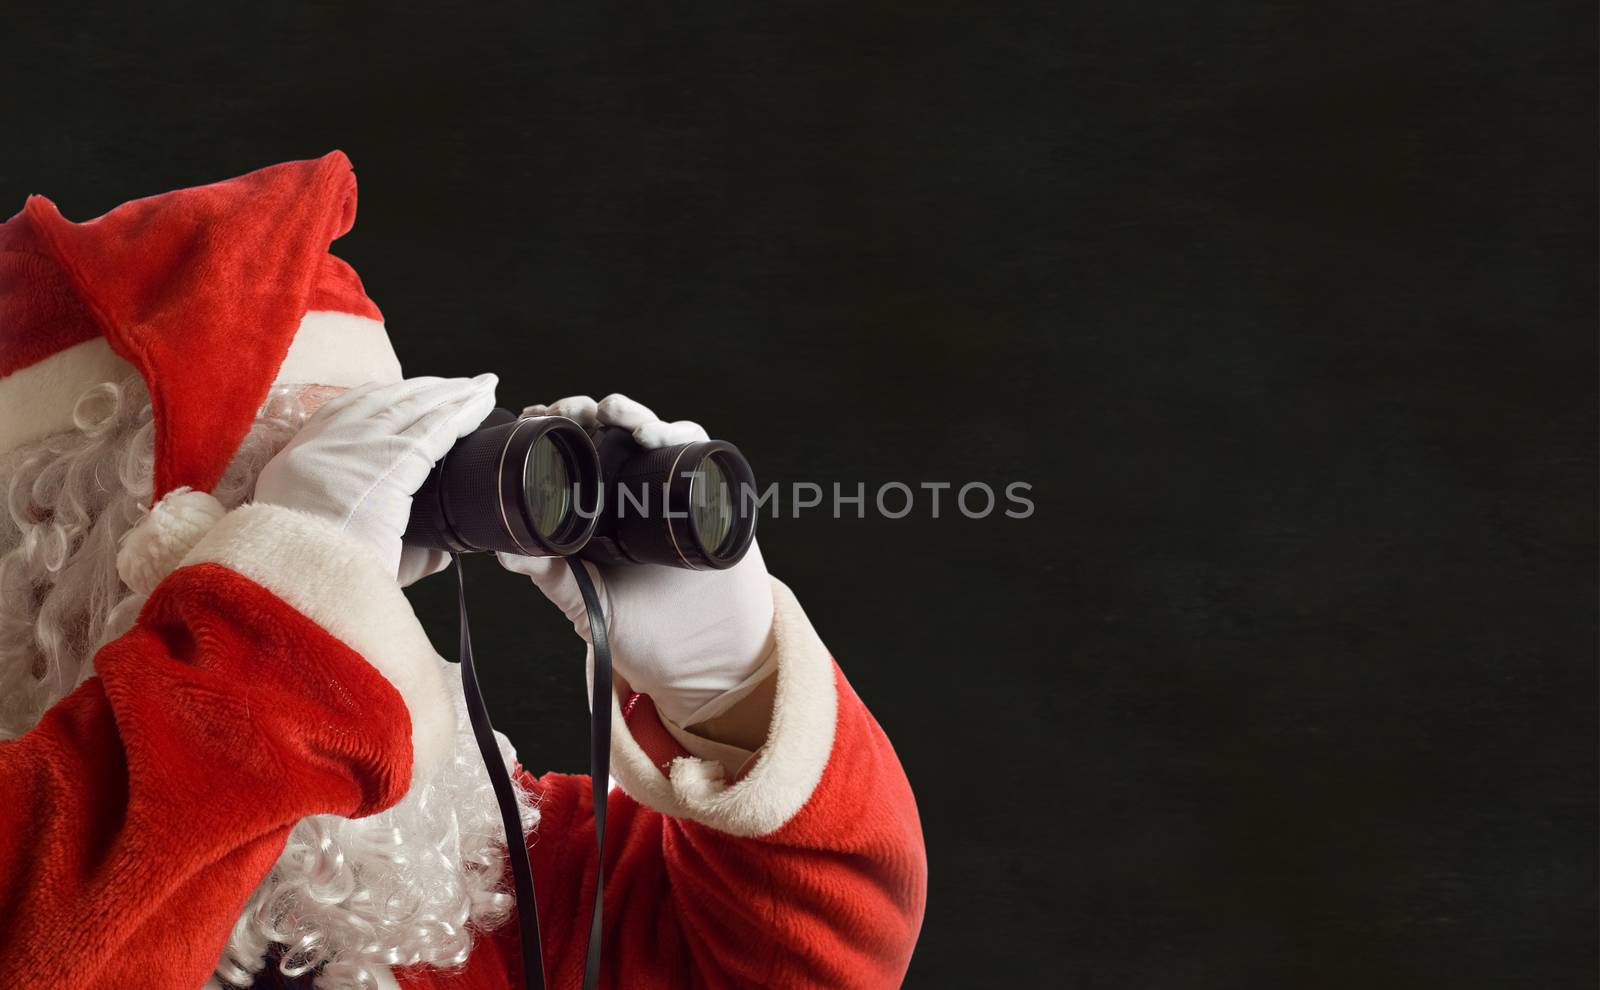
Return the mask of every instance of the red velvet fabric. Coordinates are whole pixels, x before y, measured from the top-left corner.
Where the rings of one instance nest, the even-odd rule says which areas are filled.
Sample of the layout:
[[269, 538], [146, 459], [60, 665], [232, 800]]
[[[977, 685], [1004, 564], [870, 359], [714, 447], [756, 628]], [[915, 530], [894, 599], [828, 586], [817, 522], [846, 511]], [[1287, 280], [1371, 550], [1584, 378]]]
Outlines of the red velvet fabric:
[[24, 210], [0, 226], [0, 378], [33, 365], [75, 345], [101, 335], [96, 320], [60, 265], [53, 258], [51, 249]]
[[382, 809], [404, 796], [411, 773], [410, 721], [404, 702], [389, 682], [360, 656], [257, 584], [219, 565], [202, 564], [178, 570], [155, 590], [135, 627], [96, 655], [96, 676], [53, 707], [33, 731], [0, 745], [0, 968], [6, 986], [45, 988], [199, 988], [211, 972], [245, 901], [276, 860], [295, 821], [317, 813], [358, 816]]
[[[0, 750], [0, 969], [9, 985], [94, 990], [139, 986], [197, 990], [214, 967], [242, 905], [273, 864], [293, 823], [308, 814], [369, 814], [400, 799], [408, 783], [411, 759], [408, 712], [394, 688], [362, 658], [261, 586], [217, 564], [178, 569], [151, 596], [136, 627], [97, 655], [98, 675], [55, 706], [33, 731]], [[747, 839], [662, 814], [614, 790], [609, 818], [605, 988], [757, 987], [884, 988], [900, 984], [919, 929], [925, 896], [926, 864], [913, 796], [888, 741], [835, 666], [836, 736], [821, 782], [799, 812], [773, 834]], [[588, 777], [554, 773], [519, 779], [541, 797], [542, 823], [531, 843], [551, 986], [559, 990], [579, 987], [593, 884], [593, 820]], [[480, 938], [465, 969], [450, 973], [421, 969], [397, 974], [407, 990], [509, 990], [519, 985], [515, 925]], [[647, 697], [630, 706], [629, 728], [655, 760], [677, 756]]]
[[[888, 740], [835, 666], [839, 711], [834, 750], [813, 797], [792, 820], [772, 835], [745, 839], [659, 813], [613, 789], [609, 803], [602, 987], [654, 990], [745, 988], [809, 990], [900, 987], [919, 931], [926, 895], [926, 859], [912, 793]], [[521, 781], [542, 796], [540, 832], [531, 845], [546, 963], [551, 990], [581, 989], [595, 874], [593, 813], [589, 777], [554, 773]], [[516, 990], [520, 966], [514, 925], [478, 945], [463, 974], [421, 970], [401, 974], [405, 990]], [[627, 720], [637, 739], [644, 724], [659, 724], [648, 699]]]
[[0, 227], [0, 377], [13, 373], [96, 336], [104, 336], [114, 351], [136, 367], [149, 385], [157, 430], [155, 499], [182, 484], [208, 491], [227, 465], [271, 385], [306, 311], [328, 308], [381, 320], [351, 267], [328, 254], [329, 244], [350, 229], [356, 211], [356, 183], [349, 160], [337, 150], [318, 160], [277, 165], [230, 180], [129, 202], [92, 221], [72, 223], [44, 196], [31, 196], [21, 212]]

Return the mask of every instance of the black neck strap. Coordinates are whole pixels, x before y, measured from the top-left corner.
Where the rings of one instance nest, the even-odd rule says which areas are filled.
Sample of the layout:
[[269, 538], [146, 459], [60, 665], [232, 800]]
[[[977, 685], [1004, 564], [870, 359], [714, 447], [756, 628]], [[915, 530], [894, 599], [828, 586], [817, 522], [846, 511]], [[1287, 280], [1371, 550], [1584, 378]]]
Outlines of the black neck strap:
[[[524, 988], [544, 990], [547, 986], [533, 878], [513, 782], [500, 754], [476, 674], [470, 638], [461, 559], [457, 554], [452, 561], [457, 579], [460, 633], [459, 648], [465, 697], [472, 728], [499, 804], [511, 864], [517, 908]], [[591, 765], [597, 868], [584, 982], [584, 990], [596, 990], [599, 980], [604, 876], [604, 839], [609, 781], [610, 739], [613, 689], [610, 650], [604, 614], [591, 578], [580, 560], [566, 558], [587, 608], [594, 658], [591, 704]]]

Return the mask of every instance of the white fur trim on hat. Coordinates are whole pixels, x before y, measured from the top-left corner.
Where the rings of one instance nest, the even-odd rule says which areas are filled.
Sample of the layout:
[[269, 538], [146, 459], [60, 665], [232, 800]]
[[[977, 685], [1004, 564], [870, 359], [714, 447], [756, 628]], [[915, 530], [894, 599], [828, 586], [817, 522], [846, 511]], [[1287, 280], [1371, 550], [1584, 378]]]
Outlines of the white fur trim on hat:
[[276, 382], [351, 387], [374, 382], [387, 384], [402, 380], [401, 366], [382, 322], [338, 311], [309, 311], [305, 315], [276, 377]]
[[115, 353], [104, 338], [97, 337], [76, 344], [31, 365], [0, 378], [0, 454], [73, 427], [73, 411], [79, 396], [98, 383], [120, 381], [136, 373], [134, 366]]
[[250, 504], [229, 512], [182, 562], [184, 566], [208, 562], [222, 565], [259, 584], [352, 649], [385, 676], [403, 698], [412, 721], [413, 782], [427, 779], [452, 751], [455, 734], [455, 706], [445, 680], [445, 662], [435, 651], [391, 572], [386, 573], [374, 553], [328, 521], [306, 512], [265, 504]]
[[833, 660], [789, 589], [773, 579], [774, 628], [777, 681], [772, 719], [766, 742], [741, 780], [729, 785], [722, 763], [690, 756], [676, 759], [665, 776], [628, 731], [617, 698], [613, 697], [612, 774], [618, 785], [635, 800], [669, 816], [692, 820], [730, 834], [750, 837], [770, 834], [785, 825], [811, 799], [831, 755], [835, 737], [838, 699]]
[[[98, 337], [76, 344], [0, 379], [0, 453], [72, 428], [75, 403], [86, 390], [101, 382], [120, 381], [135, 373], [134, 366], [115, 353], [106, 339]], [[392, 383], [402, 378], [401, 366], [382, 322], [336, 311], [307, 311], [276, 377], [277, 382], [352, 387], [370, 382]]]
[[221, 503], [209, 493], [181, 487], [168, 493], [123, 537], [116, 559], [117, 572], [124, 583], [138, 595], [149, 595], [227, 512]]

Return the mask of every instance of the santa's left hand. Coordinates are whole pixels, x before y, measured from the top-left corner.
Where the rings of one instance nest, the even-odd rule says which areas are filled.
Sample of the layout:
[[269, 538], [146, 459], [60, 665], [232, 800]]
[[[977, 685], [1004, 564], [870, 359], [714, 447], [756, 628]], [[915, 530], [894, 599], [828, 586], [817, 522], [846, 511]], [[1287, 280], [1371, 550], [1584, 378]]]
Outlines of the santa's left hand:
[[[759, 548], [755, 544], [737, 565], [724, 570], [694, 571], [659, 565], [635, 565], [600, 568], [586, 562], [604, 607], [614, 667], [634, 690], [650, 696], [660, 713], [683, 728], [720, 716], [770, 672], [774, 608], [770, 582]], [[567, 398], [550, 405], [528, 407], [523, 415], [562, 415], [590, 429], [605, 426], [627, 427], [641, 447], [654, 448], [707, 439], [702, 427], [689, 421], [662, 422], [645, 406], [618, 394], [598, 402], [586, 396]], [[591, 639], [583, 599], [564, 559], [525, 557], [502, 553], [497, 556], [505, 568], [531, 577], [540, 590], [565, 613], [586, 643]]]

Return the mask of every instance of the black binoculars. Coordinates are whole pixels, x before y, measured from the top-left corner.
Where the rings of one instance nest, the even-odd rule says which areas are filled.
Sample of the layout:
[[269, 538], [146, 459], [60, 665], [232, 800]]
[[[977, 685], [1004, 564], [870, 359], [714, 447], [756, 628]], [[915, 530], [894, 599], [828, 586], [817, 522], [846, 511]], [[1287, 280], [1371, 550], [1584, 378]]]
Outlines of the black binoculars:
[[731, 442], [708, 440], [655, 449], [641, 448], [626, 429], [604, 426], [591, 433], [572, 420], [561, 416], [519, 417], [498, 408], [473, 432], [457, 441], [415, 494], [404, 542], [454, 552], [497, 551], [526, 556], [576, 556], [598, 564], [649, 563], [696, 569], [733, 567], [748, 551], [755, 532], [754, 477], [748, 462]]

